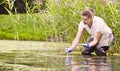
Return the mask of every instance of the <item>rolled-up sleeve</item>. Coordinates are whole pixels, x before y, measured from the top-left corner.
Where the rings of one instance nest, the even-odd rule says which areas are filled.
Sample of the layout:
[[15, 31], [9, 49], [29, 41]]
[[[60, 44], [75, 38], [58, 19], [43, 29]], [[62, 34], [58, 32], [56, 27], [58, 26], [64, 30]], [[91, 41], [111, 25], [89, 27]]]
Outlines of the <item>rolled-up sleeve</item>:
[[78, 25], [78, 30], [84, 30], [85, 26], [82, 21], [81, 23], [80, 21], [79, 27]]

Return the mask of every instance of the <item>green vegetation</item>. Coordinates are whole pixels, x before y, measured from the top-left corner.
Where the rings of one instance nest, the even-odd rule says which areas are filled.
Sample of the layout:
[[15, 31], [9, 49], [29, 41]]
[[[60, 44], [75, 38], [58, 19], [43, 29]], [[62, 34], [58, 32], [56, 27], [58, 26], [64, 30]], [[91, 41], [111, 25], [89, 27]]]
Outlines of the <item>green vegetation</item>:
[[[4, 52], [0, 52], [0, 60], [4, 60], [3, 62], [6, 62], [6, 63], [14, 63], [15, 57], [16, 56], [16, 53], [4, 53]], [[5, 61], [5, 60], [7, 60]]]
[[4, 0], [0, 0], [0, 5], [4, 3], [6, 1]]
[[[34, 10], [36, 10], [36, 8], [40, 8], [39, 6], [29, 7], [27, 1], [25, 4], [27, 9], [27, 13], [25, 14], [18, 14], [16, 11], [14, 15], [11, 11], [12, 7], [12, 6], [9, 2], [9, 10], [7, 7], [6, 9], [9, 13], [9, 15], [0, 15], [0, 39], [19, 40], [25, 40], [50, 41], [72, 41], [74, 38], [76, 34], [79, 22], [80, 22], [80, 13], [82, 9], [87, 8], [93, 8], [95, 12], [96, 15], [102, 17], [108, 25], [112, 28], [114, 32], [116, 37], [115, 39], [114, 48], [110, 51], [120, 52], [118, 51], [120, 48], [118, 47], [120, 44], [120, 34], [120, 27], [119, 29], [120, 23], [119, 24], [120, 18], [120, 3], [116, 1], [113, 2], [112, 0], [107, 2], [103, 2], [100, 0], [85, 0], [87, 1], [81, 0], [54, 0], [56, 1], [50, 0], [46, 0], [46, 5], [47, 7], [39, 12], [40, 13], [34, 13]], [[87, 32], [86, 34], [85, 32], [82, 41], [84, 41], [87, 36]]]

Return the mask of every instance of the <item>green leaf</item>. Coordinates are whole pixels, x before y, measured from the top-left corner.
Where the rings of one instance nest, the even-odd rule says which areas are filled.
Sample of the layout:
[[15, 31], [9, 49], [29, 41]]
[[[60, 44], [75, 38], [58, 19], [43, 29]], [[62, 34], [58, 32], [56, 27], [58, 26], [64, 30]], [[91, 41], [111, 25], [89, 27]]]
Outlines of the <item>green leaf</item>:
[[6, 0], [0, 0], [0, 5], [4, 3]]

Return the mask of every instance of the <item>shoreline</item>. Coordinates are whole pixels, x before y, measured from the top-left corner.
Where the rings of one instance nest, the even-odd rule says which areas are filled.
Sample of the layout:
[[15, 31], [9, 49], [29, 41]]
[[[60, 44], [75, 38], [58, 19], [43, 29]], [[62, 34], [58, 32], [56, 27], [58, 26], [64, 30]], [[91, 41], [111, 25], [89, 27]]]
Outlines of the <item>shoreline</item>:
[[[58, 47], [62, 47], [65, 48], [62, 46], [69, 46], [69, 44], [64, 42], [52, 42], [38, 41], [23, 41], [9, 40], [0, 40], [0, 50], [53, 50], [60, 49], [62, 49]], [[55, 49], [53, 49], [53, 48], [54, 48]]]

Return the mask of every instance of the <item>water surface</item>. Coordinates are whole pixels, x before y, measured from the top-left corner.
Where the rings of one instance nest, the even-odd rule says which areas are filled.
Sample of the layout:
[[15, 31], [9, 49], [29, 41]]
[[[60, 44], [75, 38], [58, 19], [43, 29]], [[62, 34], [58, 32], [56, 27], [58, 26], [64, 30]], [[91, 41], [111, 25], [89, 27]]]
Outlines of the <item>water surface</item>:
[[82, 56], [79, 54], [74, 53], [67, 55], [61, 50], [58, 51], [54, 50], [27, 50], [29, 51], [25, 50], [14, 50], [12, 51], [8, 51], [0, 52], [0, 71], [120, 71], [120, 59], [119, 61], [120, 57], [118, 56], [114, 56], [100, 57], [94, 56], [88, 57]]

